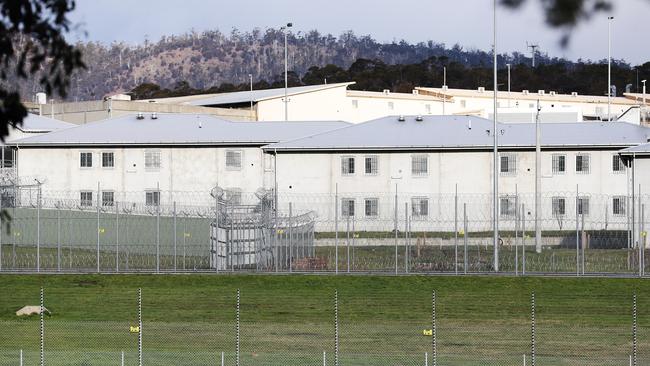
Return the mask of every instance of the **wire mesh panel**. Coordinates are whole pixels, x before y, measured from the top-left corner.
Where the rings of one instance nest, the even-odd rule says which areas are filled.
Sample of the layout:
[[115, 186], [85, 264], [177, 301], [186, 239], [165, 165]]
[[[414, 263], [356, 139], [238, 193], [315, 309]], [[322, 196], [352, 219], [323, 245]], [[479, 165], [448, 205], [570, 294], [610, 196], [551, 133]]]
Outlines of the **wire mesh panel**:
[[40, 306], [40, 292], [31, 288], [28, 290], [10, 293], [3, 291], [2, 295], [2, 302], [6, 310], [2, 312], [0, 319], [0, 365], [21, 365], [20, 361], [22, 356], [22, 365], [38, 365], [40, 362], [40, 317], [36, 314], [18, 318], [14, 312], [26, 306]]

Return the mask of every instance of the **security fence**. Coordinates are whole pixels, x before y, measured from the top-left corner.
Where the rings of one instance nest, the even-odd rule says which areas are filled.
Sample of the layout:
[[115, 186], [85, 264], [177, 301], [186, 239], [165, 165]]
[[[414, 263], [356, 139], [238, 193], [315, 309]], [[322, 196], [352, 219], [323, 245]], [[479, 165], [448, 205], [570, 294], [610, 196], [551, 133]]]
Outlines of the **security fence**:
[[217, 188], [209, 192], [145, 192], [84, 195], [79, 192], [45, 192], [33, 186], [10, 189], [4, 186], [1, 200], [4, 213], [0, 233], [0, 271], [75, 272], [229, 272], [235, 271], [286, 272], [464, 273], [500, 272], [518, 274], [586, 274], [644, 275], [647, 267], [645, 259], [647, 244], [645, 208], [650, 195], [598, 195], [576, 192], [545, 193], [539, 196], [504, 191], [499, 198], [499, 239], [495, 249], [493, 237], [492, 199], [490, 195], [398, 193], [275, 194], [269, 190], [251, 194], [227, 192]]
[[17, 319], [0, 319], [0, 364], [5, 365], [276, 365], [485, 365], [650, 365], [650, 297], [633, 293], [585, 296], [572, 296], [521, 291], [509, 297], [474, 295], [470, 293], [444, 295], [433, 290], [429, 293], [379, 289], [360, 296], [349, 290], [307, 290], [289, 296], [286, 291], [274, 294], [241, 290], [224, 292], [206, 290], [192, 294], [180, 290], [178, 296], [189, 296], [191, 301], [181, 302], [189, 307], [179, 307], [174, 295], [160, 296], [155, 289], [135, 290], [131, 289], [99, 299], [96, 292], [70, 288], [49, 290], [33, 293], [5, 294], [4, 305], [35, 304], [33, 314]]

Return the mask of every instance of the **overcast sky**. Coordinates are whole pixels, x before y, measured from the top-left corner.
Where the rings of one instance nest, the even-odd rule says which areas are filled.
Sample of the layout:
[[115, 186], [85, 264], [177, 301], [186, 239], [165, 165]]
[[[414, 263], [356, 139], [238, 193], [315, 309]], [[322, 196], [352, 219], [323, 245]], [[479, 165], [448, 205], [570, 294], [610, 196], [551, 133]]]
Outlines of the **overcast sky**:
[[[329, 0], [325, 1], [287, 0], [211, 0], [77, 0], [77, 8], [71, 16], [72, 20], [78, 27], [72, 36], [72, 40], [89, 40], [105, 42], [122, 41], [134, 44], [142, 42], [146, 36], [154, 42], [163, 35], [180, 34], [193, 30], [199, 31], [217, 29], [227, 33], [235, 27], [242, 31], [278, 26], [289, 21], [293, 22], [295, 32], [316, 29], [323, 33], [338, 35], [347, 30], [352, 30], [357, 34], [368, 34], [379, 41], [405, 40], [415, 42], [431, 40], [451, 45], [458, 43], [465, 48], [488, 49], [492, 43], [492, 0]], [[607, 14], [602, 14], [583, 23], [575, 29], [568, 48], [563, 48], [558, 44], [562, 33], [545, 25], [539, 0], [527, 0], [528, 4], [517, 12], [501, 8], [498, 13], [498, 52], [526, 52], [526, 41], [539, 43], [541, 52], [574, 60], [579, 58], [597, 60], [607, 58]], [[614, 0], [615, 5], [612, 38], [614, 59], [624, 59], [634, 65], [650, 61], [650, 49], [641, 30], [647, 26], [650, 13], [650, 0]]]

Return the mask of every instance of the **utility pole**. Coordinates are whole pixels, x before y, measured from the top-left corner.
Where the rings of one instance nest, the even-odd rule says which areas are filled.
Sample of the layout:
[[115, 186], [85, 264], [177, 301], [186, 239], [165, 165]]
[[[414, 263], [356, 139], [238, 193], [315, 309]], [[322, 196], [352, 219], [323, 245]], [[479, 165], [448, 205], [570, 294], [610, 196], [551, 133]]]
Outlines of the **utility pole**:
[[608, 84], [607, 88], [608, 88], [607, 94], [608, 98], [608, 109], [607, 122], [611, 121], [611, 96], [612, 92], [611, 73], [611, 28], [614, 17], [610, 16], [608, 19]]
[[[447, 88], [446, 79], [446, 67], [443, 67], [443, 93], [447, 93], [446, 92]], [[447, 95], [443, 94], [442, 99], [443, 97], [443, 107], [442, 114], [445, 115], [446, 115], [446, 96]]]
[[285, 26], [281, 27], [281, 31], [283, 31], [284, 35], [284, 53], [285, 61], [284, 59], [285, 67], [285, 91], [284, 95], [285, 111], [285, 121], [288, 121], [288, 28], [290, 28], [294, 25], [290, 22]]
[[508, 85], [508, 106], [510, 109], [511, 97], [511, 64], [509, 63], [505, 65], [507, 66]]
[[537, 110], [535, 123], [536, 131], [535, 170], [535, 247], [537, 253], [541, 253], [542, 248], [540, 216], [541, 216], [541, 176], [540, 172], [541, 166], [541, 131], [539, 118], [541, 109], [540, 101], [538, 99], [537, 104]]
[[493, 106], [494, 110], [493, 117], [494, 117], [493, 124], [493, 191], [493, 234], [494, 268], [495, 273], [499, 271], [499, 251], [498, 247], [499, 241], [498, 192], [498, 147], [497, 114], [497, 93], [498, 89], [497, 76], [497, 15], [496, 10], [497, 4], [497, 0], [493, 0], [493, 40], [494, 44], [493, 51], [493, 81], [494, 85], [493, 96]]

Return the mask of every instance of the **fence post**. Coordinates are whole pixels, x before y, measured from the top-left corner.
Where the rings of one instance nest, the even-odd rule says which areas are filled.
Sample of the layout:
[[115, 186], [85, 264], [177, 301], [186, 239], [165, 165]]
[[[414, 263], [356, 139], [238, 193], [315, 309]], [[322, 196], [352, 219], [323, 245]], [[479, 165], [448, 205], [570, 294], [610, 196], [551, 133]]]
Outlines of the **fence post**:
[[432, 365], [435, 366], [437, 365], [437, 347], [436, 320], [436, 294], [435, 290], [433, 291], [432, 292]]
[[142, 337], [143, 329], [142, 324], [143, 326], [142, 317], [142, 289], [138, 287], [138, 366], [142, 366], [143, 362], [143, 348]]
[[456, 183], [455, 187], [454, 204], [454, 244], [455, 252], [454, 250], [455, 256], [455, 263], [454, 267], [456, 276], [458, 273], [458, 186]]
[[522, 275], [526, 275], [526, 222], [526, 218], [525, 204], [522, 203], [521, 209], [522, 211], [521, 215], [522, 231]]
[[97, 221], [96, 222], [97, 228], [96, 247], [97, 245], [96, 252], [96, 272], [99, 273], [100, 271], [100, 212], [102, 203], [100, 189], [100, 181], [97, 184], [97, 197], [96, 201], [97, 205], [96, 210], [97, 218], [96, 216]]
[[236, 306], [236, 366], [240, 366], [240, 289], [237, 289]]
[[60, 207], [61, 205], [59, 201], [56, 207], [57, 221], [57, 271], [60, 272], [61, 270], [61, 226]]
[[289, 272], [291, 273], [293, 269], [292, 263], [293, 259], [293, 235], [292, 224], [293, 226], [292, 217], [293, 219], [292, 213], [293, 215], [292, 208], [292, 202], [289, 202], [289, 207], [288, 230], [288, 234], [289, 256]]
[[44, 317], [44, 309], [45, 311], [44, 302], [44, 290], [42, 287], [40, 290], [40, 365], [43, 366], [45, 365], [45, 339]]
[[121, 366], [124, 366], [125, 362], [124, 364], [124, 351], [121, 351]]
[[326, 351], [323, 351], [323, 356], [322, 358], [323, 362], [323, 366], [327, 366], [326, 357]]
[[335, 273], [338, 274], [338, 221], [339, 208], [338, 191], [338, 184], [337, 182], [335, 189]]
[[[645, 244], [644, 225], [643, 220], [644, 222], [644, 211], [645, 205], [640, 205], [640, 210], [639, 214], [640, 219], [639, 228], [640, 228], [638, 244], [638, 251], [639, 273], [639, 277], [643, 277], [644, 267], [644, 248]], [[639, 198], [639, 202], [641, 202], [641, 198]]]
[[575, 212], [576, 228], [576, 275], [579, 276], [580, 274], [580, 253], [579, 246], [580, 248], [579, 229], [579, 187], [577, 184], [576, 186]]
[[19, 364], [21, 366], [23, 366], [23, 351], [22, 349], [20, 350], [19, 361], [20, 361]]
[[355, 267], [355, 235], [356, 231], [355, 226], [355, 216], [353, 216], [352, 219], [352, 268], [354, 271]]
[[405, 202], [405, 256], [404, 260], [405, 264], [405, 273], [409, 274], [409, 261], [410, 239], [410, 225], [408, 209], [408, 202]]
[[424, 365], [427, 366], [428, 366], [428, 352], [425, 352], [424, 357], [425, 362]]
[[223, 351], [221, 353], [221, 366], [225, 366], [225, 355]]
[[346, 249], [347, 273], [351, 272], [350, 271], [350, 215], [346, 215]]
[[398, 272], [398, 200], [397, 185], [396, 183], [395, 189], [394, 210], [394, 221], [395, 243], [395, 274], [399, 273]]
[[115, 200], [115, 212], [116, 240], [116, 252], [115, 256], [116, 264], [116, 273], [119, 273], [119, 244], [120, 246], [119, 237], [119, 202]]
[[463, 203], [463, 222], [464, 230], [463, 234], [464, 244], [464, 274], [467, 274], [468, 260], [468, 237], [467, 226], [468, 226], [467, 222], [466, 203]]
[[37, 203], [37, 272], [40, 272], [40, 220], [41, 198], [41, 182], [36, 181], [38, 182]]
[[[220, 234], [219, 223], [219, 203], [218, 205], [219, 198], [217, 186], [215, 188], [215, 228], [214, 239], [216, 247], [213, 252], [216, 253], [215, 268], [217, 273], [219, 272], [220, 260], [220, 247], [219, 238]], [[175, 239], [174, 244], [176, 248], [177, 237], [176, 232], [177, 228], [176, 221], [176, 216], [177, 216], [175, 204], [174, 202], [174, 231]], [[184, 254], [183, 261], [185, 261], [185, 239], [186, 231], [184, 228], [183, 233], [183, 248]], [[176, 249], [175, 250], [174, 260], [175, 264], [175, 270], [177, 269], [176, 264]], [[185, 262], [183, 265], [183, 269], [185, 269]], [[227, 262], [225, 267], [227, 271]]]
[[[173, 237], [174, 235], [173, 244], [173, 264], [174, 272], [177, 272], [177, 218], [176, 203], [174, 200], [173, 205]], [[218, 269], [218, 254], [217, 252], [215, 267]], [[218, 248], [218, 241], [217, 243], [216, 242]], [[217, 230], [218, 232], [218, 227]]]
[[339, 330], [338, 307], [338, 290], [335, 290], [334, 303], [334, 315], [335, 329], [334, 335], [335, 337], [334, 342], [335, 340], [334, 349], [335, 352], [334, 357], [335, 357], [334, 361], [334, 366], [338, 366], [339, 364]]
[[157, 185], [157, 190], [158, 200], [156, 203], [156, 273], [160, 273], [160, 206], [161, 204], [159, 182]]
[[633, 295], [633, 325], [632, 329], [633, 333], [633, 345], [632, 362], [633, 360], [632, 366], [637, 366], [637, 311], [637, 296], [635, 292]]
[[535, 312], [536, 314], [535, 305], [535, 294], [534, 291], [531, 295], [531, 366], [535, 366], [535, 354], [536, 350], [535, 349], [536, 345], [535, 326]]

